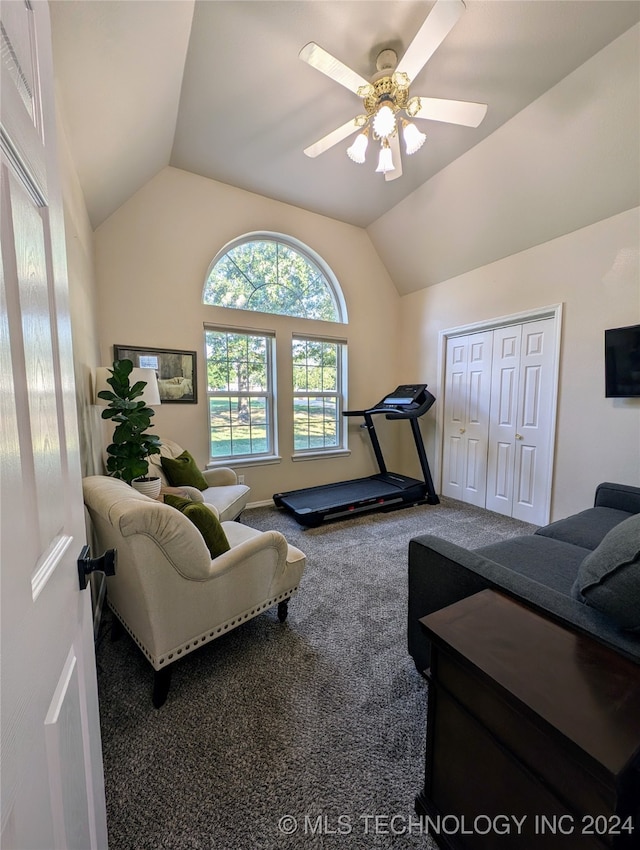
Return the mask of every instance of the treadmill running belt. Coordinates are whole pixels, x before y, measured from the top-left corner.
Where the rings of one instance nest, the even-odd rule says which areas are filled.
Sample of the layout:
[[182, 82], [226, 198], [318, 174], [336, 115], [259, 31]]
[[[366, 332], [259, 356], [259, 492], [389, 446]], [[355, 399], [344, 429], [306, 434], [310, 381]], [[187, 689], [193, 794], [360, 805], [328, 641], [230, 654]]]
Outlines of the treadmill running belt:
[[316, 511], [333, 509], [338, 505], [347, 504], [369, 499], [375, 499], [401, 492], [402, 488], [389, 482], [382, 483], [379, 478], [365, 478], [302, 490], [285, 497], [284, 501], [296, 510], [312, 509]]

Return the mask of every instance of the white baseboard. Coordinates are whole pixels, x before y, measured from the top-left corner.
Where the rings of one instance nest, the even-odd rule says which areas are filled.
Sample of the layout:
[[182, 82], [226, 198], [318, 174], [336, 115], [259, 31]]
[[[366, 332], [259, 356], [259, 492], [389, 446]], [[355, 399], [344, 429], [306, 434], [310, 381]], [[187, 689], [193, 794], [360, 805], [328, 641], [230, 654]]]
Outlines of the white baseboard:
[[274, 505], [273, 499], [268, 499], [266, 500], [253, 502], [246, 504], [245, 510], [249, 510], [253, 508], [263, 507], [265, 506], [269, 506], [273, 507]]

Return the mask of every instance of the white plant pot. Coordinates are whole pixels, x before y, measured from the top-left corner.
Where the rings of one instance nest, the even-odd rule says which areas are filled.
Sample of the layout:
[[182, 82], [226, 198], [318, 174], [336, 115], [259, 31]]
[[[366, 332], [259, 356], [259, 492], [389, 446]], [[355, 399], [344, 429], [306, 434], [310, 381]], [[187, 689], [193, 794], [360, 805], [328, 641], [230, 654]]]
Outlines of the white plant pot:
[[158, 477], [152, 477], [148, 478], [141, 478], [135, 479], [131, 482], [131, 486], [139, 492], [151, 498], [155, 499], [159, 496], [162, 485], [162, 480]]

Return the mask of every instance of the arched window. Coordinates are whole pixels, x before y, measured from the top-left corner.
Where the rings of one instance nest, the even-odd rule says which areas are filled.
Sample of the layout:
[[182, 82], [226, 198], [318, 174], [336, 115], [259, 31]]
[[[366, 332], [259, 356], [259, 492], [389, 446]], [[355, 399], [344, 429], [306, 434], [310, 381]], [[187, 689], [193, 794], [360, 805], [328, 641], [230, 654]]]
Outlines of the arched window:
[[[205, 305], [313, 320], [301, 328], [299, 322], [278, 322], [283, 328], [249, 330], [246, 316], [237, 324], [227, 318], [224, 325], [205, 325], [210, 461], [239, 463], [272, 462], [280, 450], [288, 448], [296, 459], [346, 451], [346, 434], [342, 414], [346, 401], [346, 338], [320, 322], [347, 323], [347, 313], [342, 291], [331, 269], [315, 252], [293, 238], [269, 232], [249, 233], [227, 244], [214, 259], [206, 275], [202, 299]], [[290, 448], [281, 446], [276, 409], [279, 398], [281, 415], [286, 400], [290, 406], [293, 439]], [[291, 365], [281, 378], [275, 365], [288, 357]], [[288, 426], [285, 430], [288, 440], [292, 432]]]
[[226, 245], [214, 259], [207, 274], [203, 294], [203, 302], [209, 305], [310, 319], [346, 323], [346, 309], [340, 288], [331, 270], [315, 252], [292, 238], [267, 232], [249, 234]]

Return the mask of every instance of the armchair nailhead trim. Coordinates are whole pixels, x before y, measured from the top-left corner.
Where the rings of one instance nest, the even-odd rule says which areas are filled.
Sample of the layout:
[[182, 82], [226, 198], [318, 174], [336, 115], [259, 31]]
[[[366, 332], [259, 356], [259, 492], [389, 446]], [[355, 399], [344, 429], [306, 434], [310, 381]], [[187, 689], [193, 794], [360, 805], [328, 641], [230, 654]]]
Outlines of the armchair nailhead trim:
[[209, 642], [222, 633], [235, 627], [250, 618], [272, 607], [282, 600], [291, 598], [298, 590], [298, 585], [268, 600], [261, 605], [253, 608], [248, 612], [238, 615], [232, 620], [219, 626], [213, 631], [205, 632], [181, 647], [176, 648], [166, 655], [154, 659], [151, 654], [125, 622], [113, 604], [109, 601], [109, 606], [115, 615], [154, 668], [158, 669], [172, 662], [174, 657], [188, 654], [201, 645]]

